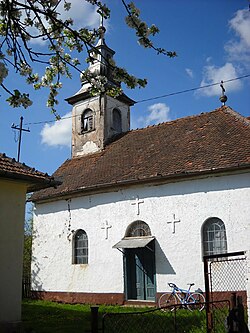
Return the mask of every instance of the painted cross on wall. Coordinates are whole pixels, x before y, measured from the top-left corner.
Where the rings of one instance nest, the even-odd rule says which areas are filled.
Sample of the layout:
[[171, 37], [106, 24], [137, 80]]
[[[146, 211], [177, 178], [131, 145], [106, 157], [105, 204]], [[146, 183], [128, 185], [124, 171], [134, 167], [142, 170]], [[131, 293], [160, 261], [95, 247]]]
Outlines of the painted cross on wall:
[[137, 209], [137, 215], [140, 215], [140, 209], [139, 205], [145, 202], [143, 201], [145, 200], [141, 200], [140, 201], [139, 196], [135, 196], [137, 197], [133, 200], [135, 201], [131, 203], [131, 205], [135, 205]]
[[107, 220], [106, 219], [105, 224], [104, 222], [101, 228], [102, 229], [104, 229], [106, 233], [105, 235], [105, 239], [108, 239], [108, 229], [109, 229], [113, 226], [109, 225], [109, 224]]
[[172, 221], [167, 221], [167, 224], [170, 224], [171, 222], [172, 226], [172, 233], [175, 233], [175, 224], [181, 222], [181, 220], [180, 219], [176, 219], [176, 218], [175, 214], [172, 214], [173, 218], [173, 219], [170, 220]]

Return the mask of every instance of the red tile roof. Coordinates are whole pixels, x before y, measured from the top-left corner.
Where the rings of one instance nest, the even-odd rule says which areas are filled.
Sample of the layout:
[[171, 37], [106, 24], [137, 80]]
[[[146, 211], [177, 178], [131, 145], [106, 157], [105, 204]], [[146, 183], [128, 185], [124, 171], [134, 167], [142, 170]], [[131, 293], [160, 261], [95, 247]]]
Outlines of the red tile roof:
[[228, 107], [224, 106], [211, 112], [189, 117], [183, 118], [142, 129], [134, 130], [125, 133], [115, 141], [106, 146], [103, 151], [65, 161], [53, 175], [59, 178], [64, 182], [56, 189], [48, 189], [40, 191], [33, 196], [33, 201], [56, 198], [78, 192], [94, 191], [117, 185], [123, 185], [171, 179], [211, 173], [246, 168], [250, 168], [250, 121]]
[[47, 174], [43, 173], [16, 161], [15, 159], [7, 157], [5, 154], [0, 153], [0, 178], [9, 179], [13, 180], [14, 179], [25, 182], [29, 185], [27, 189], [29, 193], [30, 192], [57, 185], [59, 183], [55, 179]]

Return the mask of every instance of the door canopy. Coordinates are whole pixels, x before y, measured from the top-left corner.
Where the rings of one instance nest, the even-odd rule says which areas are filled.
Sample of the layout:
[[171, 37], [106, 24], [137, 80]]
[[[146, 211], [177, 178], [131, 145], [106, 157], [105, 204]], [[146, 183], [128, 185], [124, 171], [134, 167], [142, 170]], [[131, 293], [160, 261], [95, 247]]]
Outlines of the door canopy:
[[151, 232], [149, 226], [145, 222], [138, 220], [129, 225], [126, 231], [125, 236], [125, 237], [112, 247], [114, 248], [127, 249], [132, 249], [141, 248], [148, 247], [146, 246], [156, 238], [153, 236], [151, 236]]

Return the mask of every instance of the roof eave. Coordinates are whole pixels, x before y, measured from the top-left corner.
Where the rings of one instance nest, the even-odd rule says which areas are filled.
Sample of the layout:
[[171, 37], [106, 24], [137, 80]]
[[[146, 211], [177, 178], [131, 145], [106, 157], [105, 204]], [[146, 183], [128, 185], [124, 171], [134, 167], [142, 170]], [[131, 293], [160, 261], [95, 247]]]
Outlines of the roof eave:
[[[87, 99], [93, 97], [90, 93], [89, 91], [84, 91], [84, 92], [74, 95], [65, 99], [70, 105], [74, 105], [76, 103], [85, 99]], [[118, 100], [126, 103], [131, 106], [133, 106], [135, 103], [135, 101], [131, 99], [126, 95], [124, 93], [115, 98]]]
[[47, 180], [45, 181], [37, 182], [37, 181], [33, 184], [29, 185], [27, 189], [27, 193], [34, 192], [47, 188], [52, 187], [56, 188], [57, 186], [61, 184], [61, 182], [56, 180]]
[[98, 192], [102, 192], [105, 190], [110, 190], [110, 188], [114, 188], [116, 186], [125, 186], [141, 184], [161, 183], [172, 180], [173, 181], [180, 181], [188, 178], [199, 177], [203, 178], [204, 176], [224, 174], [230, 174], [233, 172], [244, 172], [244, 170], [250, 170], [250, 164], [245, 164], [243, 165], [239, 165], [228, 168], [224, 168], [214, 169], [215, 168], [201, 170], [187, 171], [179, 172], [174, 174], [166, 175], [161, 175], [159, 174], [155, 176], [145, 178], [141, 178], [125, 180], [108, 183], [98, 184], [91, 186], [85, 187], [81, 187], [75, 190], [69, 191], [64, 193], [45, 196], [31, 201], [39, 203], [40, 202], [58, 200], [62, 198], [68, 197], [72, 197], [72, 195], [85, 193], [85, 195], [89, 193]]
[[18, 180], [26, 183], [27, 185], [27, 193], [36, 191], [50, 187], [55, 187], [61, 184], [62, 182], [57, 180], [52, 177], [42, 178], [38, 176], [34, 175], [27, 175], [15, 173], [14, 172], [2, 171], [0, 169], [0, 178], [4, 178], [10, 180]]

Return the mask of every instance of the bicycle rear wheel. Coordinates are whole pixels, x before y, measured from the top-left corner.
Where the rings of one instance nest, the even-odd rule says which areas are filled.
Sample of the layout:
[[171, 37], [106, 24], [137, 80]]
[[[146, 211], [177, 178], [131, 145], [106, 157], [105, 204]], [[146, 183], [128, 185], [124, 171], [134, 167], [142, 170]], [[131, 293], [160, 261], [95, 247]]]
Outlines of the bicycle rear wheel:
[[191, 294], [190, 295], [187, 300], [187, 307], [190, 311], [197, 310], [202, 311], [204, 309], [205, 305], [205, 298], [202, 293], [195, 292]]
[[178, 303], [177, 297], [173, 294], [165, 293], [159, 299], [158, 303], [159, 309], [160, 307], [162, 311], [173, 311]]

